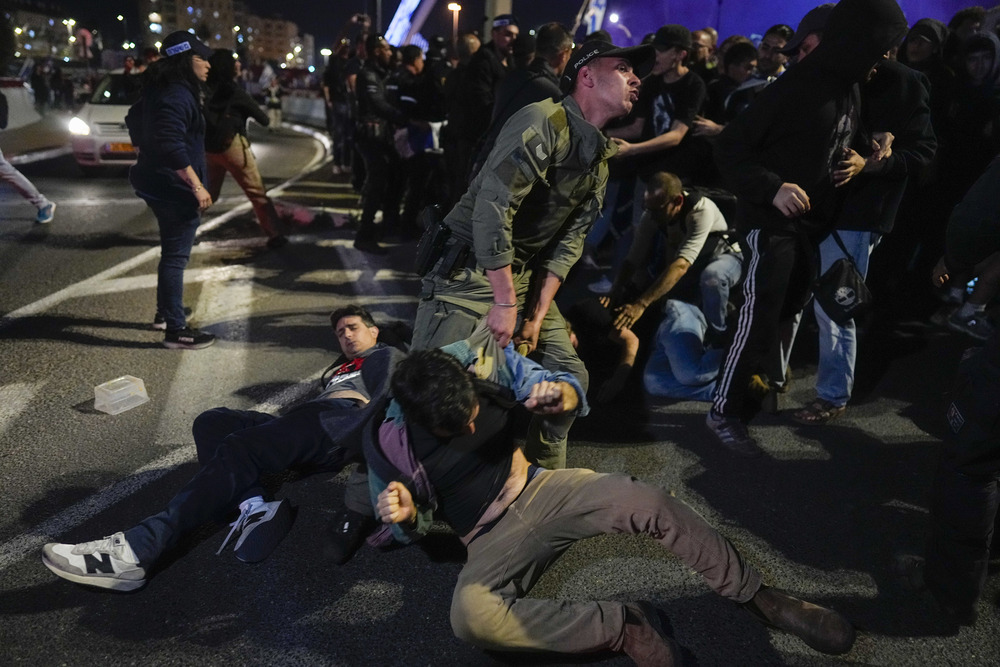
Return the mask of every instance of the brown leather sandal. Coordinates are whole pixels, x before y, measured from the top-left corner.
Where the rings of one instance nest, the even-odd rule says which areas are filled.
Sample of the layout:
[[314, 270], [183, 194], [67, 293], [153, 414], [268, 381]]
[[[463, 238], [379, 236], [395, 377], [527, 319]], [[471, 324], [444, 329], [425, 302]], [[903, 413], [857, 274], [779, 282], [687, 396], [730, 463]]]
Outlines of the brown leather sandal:
[[842, 406], [837, 406], [830, 402], [820, 398], [816, 398], [806, 406], [792, 414], [792, 419], [798, 423], [805, 425], [812, 426], [824, 425], [846, 413], [846, 405]]

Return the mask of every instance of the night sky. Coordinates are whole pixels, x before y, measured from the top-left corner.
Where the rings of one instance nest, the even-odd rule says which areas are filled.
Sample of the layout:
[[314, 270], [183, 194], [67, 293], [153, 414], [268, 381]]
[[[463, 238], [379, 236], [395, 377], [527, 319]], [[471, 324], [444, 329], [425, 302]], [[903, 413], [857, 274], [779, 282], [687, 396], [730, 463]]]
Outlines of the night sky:
[[[617, 11], [631, 28], [633, 39], [627, 39], [620, 29], [605, 23], [618, 45], [636, 44], [644, 33], [653, 31], [663, 23], [680, 23], [692, 28], [715, 24], [723, 37], [736, 32], [749, 35], [762, 33], [768, 26], [778, 22], [787, 23], [794, 28], [803, 14], [819, 0], [688, 0], [673, 2], [669, 0], [607, 0], [608, 12]], [[245, 0], [247, 5], [261, 15], [278, 15], [298, 24], [300, 31], [314, 35], [317, 49], [330, 46], [353, 14], [364, 11], [374, 17], [376, 0]], [[81, 26], [100, 28], [111, 42], [119, 42], [124, 36], [123, 25], [114, 18], [119, 13], [125, 15], [134, 40], [139, 24], [136, 2], [130, 0], [44, 0], [49, 4], [63, 6]], [[571, 27], [584, 0], [512, 0], [513, 10], [525, 28], [549, 21], [559, 21]], [[971, 0], [898, 0], [911, 24], [918, 18], [929, 16], [946, 21], [959, 7], [971, 4]], [[421, 32], [428, 38], [437, 34], [450, 37], [452, 26], [452, 12], [446, 8], [449, 0], [438, 0]], [[459, 31], [481, 28], [485, 10], [485, 0], [458, 0], [463, 7], [460, 14]], [[398, 0], [382, 0], [383, 31], [387, 27], [398, 5]]]
[[[365, 11], [374, 17], [375, 0], [245, 0], [247, 6], [262, 16], [277, 16], [297, 23], [300, 31], [315, 35], [317, 48], [330, 46], [352, 14]], [[84, 27], [95, 26], [116, 42], [123, 38], [123, 26], [114, 18], [120, 13], [126, 17], [134, 39], [139, 20], [136, 4], [133, 0], [105, 0], [99, 3], [94, 0], [52, 0], [63, 7]], [[513, 0], [514, 11], [522, 22], [528, 25], [536, 25], [555, 19], [571, 26], [583, 0]], [[438, 0], [422, 31], [427, 37], [436, 34], [450, 36], [452, 27], [452, 12], [446, 8], [449, 0]], [[482, 0], [458, 0], [464, 8], [460, 14], [459, 30], [465, 31], [481, 27], [485, 4]], [[398, 5], [398, 0], [382, 0], [383, 30], [387, 27]]]

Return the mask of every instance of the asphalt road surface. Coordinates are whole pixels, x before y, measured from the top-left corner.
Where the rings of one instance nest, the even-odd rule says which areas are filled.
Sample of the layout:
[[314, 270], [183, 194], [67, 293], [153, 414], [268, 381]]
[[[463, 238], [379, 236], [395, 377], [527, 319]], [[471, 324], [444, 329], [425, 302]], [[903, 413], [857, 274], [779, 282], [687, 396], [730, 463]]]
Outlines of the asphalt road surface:
[[[278, 497], [289, 497], [298, 510], [293, 531], [266, 562], [250, 566], [237, 561], [231, 551], [215, 556], [227, 528], [207, 525], [158, 566], [144, 590], [119, 595], [58, 580], [39, 561], [45, 541], [77, 542], [104, 537], [156, 512], [196, 469], [189, 425], [198, 412], [216, 406], [278, 410], [314, 392], [317, 376], [337, 353], [326, 315], [343, 303], [367, 303], [383, 325], [412, 323], [419, 283], [410, 273], [414, 244], [392, 244], [389, 256], [374, 257], [354, 251], [345, 215], [357, 201], [344, 177], [333, 178], [316, 140], [287, 130], [253, 137], [266, 182], [297, 221], [285, 223], [292, 243], [278, 251], [267, 251], [239, 191], [230, 183], [207, 216], [187, 274], [186, 299], [196, 324], [220, 336], [216, 346], [200, 351], [166, 351], [149, 325], [153, 316], [157, 238], [152, 216], [131, 193], [121, 172], [81, 179], [69, 157], [26, 166], [22, 169], [60, 206], [49, 228], [31, 224], [32, 208], [5, 193], [0, 203], [0, 534], [0, 664], [275, 665], [430, 665], [567, 664], [563, 657], [488, 654], [454, 639], [448, 621], [451, 590], [465, 554], [458, 540], [442, 525], [422, 545], [382, 552], [367, 547], [342, 568], [323, 562], [316, 540], [341, 502], [345, 475], [288, 476], [272, 481]], [[613, 535], [576, 544], [547, 572], [531, 595], [567, 599], [650, 599], [664, 610], [692, 665], [997, 665], [1000, 661], [999, 577], [991, 577], [976, 626], [957, 630], [939, 621], [927, 599], [904, 588], [891, 569], [894, 552], [920, 551], [927, 520], [927, 500], [951, 373], [968, 340], [913, 320], [895, 318], [870, 332], [859, 368], [859, 392], [844, 418], [825, 428], [798, 427], [781, 414], [761, 416], [752, 427], [768, 456], [747, 462], [715, 446], [703, 428], [705, 404], [648, 400], [633, 384], [619, 400], [578, 421], [570, 438], [569, 465], [629, 473], [669, 489], [712, 521], [774, 585], [844, 612], [861, 630], [854, 650], [839, 659], [820, 655], [792, 637], [761, 627], [739, 608], [711, 593], [697, 577], [648, 539]], [[143, 379], [151, 401], [115, 417], [93, 410], [93, 386], [125, 374]], [[801, 405], [812, 398], [814, 344], [807, 326], [796, 349], [794, 384], [782, 407]], [[563, 305], [580, 296], [597, 274], [580, 270], [564, 287]], [[575, 662], [626, 665], [623, 657], [596, 655]]]

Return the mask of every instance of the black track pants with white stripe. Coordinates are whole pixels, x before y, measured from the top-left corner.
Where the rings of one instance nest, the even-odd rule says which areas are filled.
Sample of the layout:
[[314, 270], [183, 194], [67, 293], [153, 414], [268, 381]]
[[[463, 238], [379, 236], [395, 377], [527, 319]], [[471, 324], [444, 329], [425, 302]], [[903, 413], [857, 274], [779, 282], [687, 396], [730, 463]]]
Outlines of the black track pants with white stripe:
[[755, 229], [746, 234], [744, 280], [742, 290], [743, 299], [734, 336], [719, 376], [712, 407], [714, 414], [735, 418], [748, 419], [758, 407], [747, 404], [746, 396], [750, 378], [765, 365], [766, 355], [777, 350], [779, 333], [782, 321], [793, 317], [801, 309], [810, 290], [811, 275], [809, 241], [801, 234]]

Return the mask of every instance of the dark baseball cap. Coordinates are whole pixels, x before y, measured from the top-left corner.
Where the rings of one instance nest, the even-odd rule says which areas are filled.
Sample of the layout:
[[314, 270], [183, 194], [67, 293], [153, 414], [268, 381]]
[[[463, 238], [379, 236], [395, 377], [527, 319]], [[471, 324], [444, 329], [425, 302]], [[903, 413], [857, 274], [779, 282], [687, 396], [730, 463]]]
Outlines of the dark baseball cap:
[[197, 55], [206, 60], [212, 55], [212, 49], [199, 40], [191, 33], [184, 31], [176, 31], [171, 33], [162, 41], [160, 49], [161, 54], [165, 57], [169, 57], [181, 54], [188, 51], [192, 51], [194, 55]]
[[814, 33], [823, 33], [829, 16], [835, 5], [834, 3], [826, 3], [818, 6], [807, 12], [800, 22], [794, 34], [781, 51], [783, 55], [793, 55], [798, 52], [800, 46], [808, 35]]
[[917, 21], [909, 32], [906, 39], [921, 38], [925, 39], [938, 48], [942, 46], [948, 34], [948, 27], [941, 22], [934, 19], [925, 18]]
[[656, 32], [651, 44], [658, 49], [666, 50], [670, 48], [676, 47], [690, 52], [692, 45], [692, 36], [690, 30], [684, 26], [676, 24], [668, 24], [659, 28]]
[[502, 14], [495, 17], [492, 22], [492, 28], [495, 29], [511, 25], [518, 27], [519, 23], [516, 17], [512, 14]]
[[600, 40], [591, 40], [578, 47], [572, 54], [560, 80], [560, 88], [566, 95], [572, 90], [580, 69], [597, 58], [616, 57], [627, 60], [631, 65], [634, 73], [640, 78], [644, 77], [650, 71], [654, 57], [654, 49], [649, 45], [642, 45], [634, 47], [622, 48], [616, 47], [611, 43]]

